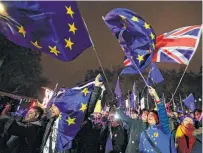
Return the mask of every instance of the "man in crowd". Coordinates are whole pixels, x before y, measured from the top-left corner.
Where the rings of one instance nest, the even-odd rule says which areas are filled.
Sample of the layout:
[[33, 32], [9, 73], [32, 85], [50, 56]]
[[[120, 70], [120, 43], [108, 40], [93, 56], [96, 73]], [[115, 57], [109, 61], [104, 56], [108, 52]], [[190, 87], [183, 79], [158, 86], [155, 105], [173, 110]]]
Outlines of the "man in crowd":
[[35, 107], [30, 108], [30, 109], [21, 123], [15, 120], [15, 118], [4, 115], [3, 114], [0, 118], [0, 130], [1, 128], [0, 135], [1, 133], [0, 142], [0, 153], [38, 153], [41, 142], [41, 137], [43, 133], [43, 129], [41, 125], [42, 125], [40, 121], [43, 111], [40, 107], [35, 106]]
[[[45, 133], [43, 138], [40, 150], [40, 153], [56, 153], [56, 144], [54, 140], [57, 136], [58, 132], [57, 130], [57, 126], [59, 121], [60, 112], [60, 108], [57, 107], [57, 103], [54, 104], [53, 103], [51, 109], [50, 107], [51, 114], [51, 118], [46, 127]], [[95, 80], [95, 87], [93, 92], [92, 93], [91, 98], [88, 105], [87, 113], [85, 121], [88, 118], [91, 113], [93, 113], [94, 109], [94, 108], [99, 97], [101, 92], [101, 85], [103, 85], [103, 83], [99, 81], [100, 75], [98, 75]], [[75, 139], [73, 143], [73, 148], [65, 151], [64, 152], [68, 153], [74, 151], [75, 149], [74, 150]], [[83, 134], [83, 132], [80, 132], [80, 135], [85, 135], [87, 132], [85, 129]], [[91, 140], [87, 138], [85, 142], [87, 143], [89, 143], [87, 142]], [[63, 94], [62, 92], [58, 97]], [[77, 149], [77, 146], [76, 147]]]

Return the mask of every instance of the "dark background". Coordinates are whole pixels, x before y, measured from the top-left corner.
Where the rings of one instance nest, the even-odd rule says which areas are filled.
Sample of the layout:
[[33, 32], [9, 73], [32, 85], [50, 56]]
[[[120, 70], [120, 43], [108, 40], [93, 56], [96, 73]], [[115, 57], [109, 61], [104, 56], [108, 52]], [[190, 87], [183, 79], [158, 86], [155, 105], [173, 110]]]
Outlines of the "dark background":
[[[122, 66], [123, 58], [123, 52], [118, 43], [107, 27], [102, 20], [102, 16], [104, 16], [111, 10], [115, 8], [125, 8], [130, 9], [137, 13], [141, 16], [150, 24], [151, 24], [157, 35], [174, 30], [175, 29], [186, 26], [202, 24], [202, 1], [184, 2], [179, 2], [175, 1], [167, 2], [161, 1], [153, 2], [142, 2], [134, 1], [128, 2], [124, 2], [78, 2], [80, 12], [85, 20], [89, 30], [92, 39], [95, 45], [96, 50], [99, 55], [100, 59], [102, 63], [103, 67], [110, 69], [115, 66], [120, 65]], [[49, 87], [53, 88], [57, 82], [62, 86], [71, 87], [75, 85], [78, 81], [83, 80], [87, 69], [97, 69], [99, 65], [92, 47], [83, 52], [78, 58], [71, 62], [65, 63], [51, 57], [45, 54], [42, 55], [43, 75], [48, 78], [51, 82], [49, 85]], [[189, 66], [188, 70], [192, 70], [194, 72], [199, 72], [200, 67], [202, 64], [202, 42], [201, 40], [199, 46]], [[181, 65], [168, 63], [158, 64], [159, 68], [164, 69], [179, 69]]]

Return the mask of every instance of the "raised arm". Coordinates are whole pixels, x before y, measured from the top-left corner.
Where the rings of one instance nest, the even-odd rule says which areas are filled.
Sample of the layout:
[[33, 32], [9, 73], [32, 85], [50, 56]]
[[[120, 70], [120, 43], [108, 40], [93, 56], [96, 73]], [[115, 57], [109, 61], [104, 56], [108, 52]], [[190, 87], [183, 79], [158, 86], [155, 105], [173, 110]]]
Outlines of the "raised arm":
[[101, 94], [102, 88], [100, 87], [104, 84], [103, 83], [99, 81], [100, 75], [100, 74], [96, 77], [95, 82], [95, 86], [90, 99], [88, 106], [87, 113], [86, 117], [89, 117], [92, 112], [93, 114], [95, 106]]
[[118, 108], [117, 111], [119, 116], [122, 121], [126, 123], [130, 128], [132, 124], [132, 120], [134, 119], [132, 119], [124, 113], [122, 109], [120, 108]]
[[166, 134], [170, 134], [169, 121], [166, 110], [163, 100], [161, 100], [157, 94], [157, 92], [151, 87], [149, 87], [149, 92], [151, 96], [152, 96], [155, 101], [155, 102], [157, 105], [158, 110], [157, 110], [158, 112], [160, 124], [164, 133]]
[[35, 125], [29, 124], [25, 124], [18, 122], [14, 121], [16, 120], [12, 118], [10, 118], [5, 125], [5, 126], [4, 130], [8, 132], [6, 133], [13, 135], [23, 137], [29, 137], [30, 140], [34, 140], [35, 139], [37, 130]]

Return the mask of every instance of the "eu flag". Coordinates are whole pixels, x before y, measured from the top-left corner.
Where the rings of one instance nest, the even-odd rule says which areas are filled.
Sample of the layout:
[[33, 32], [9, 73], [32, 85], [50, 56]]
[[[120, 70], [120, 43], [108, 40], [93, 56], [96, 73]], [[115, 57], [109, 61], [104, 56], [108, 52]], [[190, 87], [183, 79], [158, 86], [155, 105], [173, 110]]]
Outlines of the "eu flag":
[[196, 108], [195, 103], [195, 99], [192, 93], [187, 97], [187, 98], [183, 100], [183, 101], [185, 105], [189, 110], [194, 111]]
[[47, 53], [53, 57], [63, 61], [72, 61], [78, 56], [86, 49], [92, 45], [89, 35], [84, 24], [83, 20], [77, 7], [77, 3], [74, 1], [65, 1], [61, 2], [47, 1], [6, 1], [0, 3], [2, 10], [0, 14], [0, 31], [5, 37], [18, 45], [36, 50]]
[[63, 151], [72, 148], [72, 142], [76, 135], [80, 129], [80, 126], [84, 119], [87, 108], [88, 103], [90, 99], [92, 91], [94, 86], [94, 82], [91, 82], [81, 87], [77, 87], [70, 89], [66, 89], [66, 91], [60, 96], [55, 99], [54, 103], [59, 109], [61, 113], [59, 117], [58, 133], [57, 138], [56, 147], [57, 151]]
[[104, 18], [104, 20], [106, 24], [114, 35], [116, 36], [121, 46], [125, 53], [126, 57], [129, 61], [127, 66], [121, 73], [122, 74], [129, 74], [129, 73], [133, 74], [138, 73], [137, 69], [131, 64], [136, 64], [136, 65], [140, 71], [143, 71], [150, 63], [152, 59], [154, 52], [155, 48], [156, 38], [155, 33], [151, 26], [142, 18], [139, 15], [132, 11], [127, 9], [121, 8], [116, 8], [108, 13]]
[[149, 70], [148, 78], [150, 78], [152, 80], [153, 84], [157, 84], [163, 81], [164, 81], [164, 80], [163, 76], [158, 68], [155, 63], [152, 62], [151, 65], [150, 72]]
[[119, 102], [119, 107], [122, 107], [122, 92], [120, 86], [120, 82], [119, 77], [116, 84], [116, 87], [114, 93], [116, 94], [118, 102]]

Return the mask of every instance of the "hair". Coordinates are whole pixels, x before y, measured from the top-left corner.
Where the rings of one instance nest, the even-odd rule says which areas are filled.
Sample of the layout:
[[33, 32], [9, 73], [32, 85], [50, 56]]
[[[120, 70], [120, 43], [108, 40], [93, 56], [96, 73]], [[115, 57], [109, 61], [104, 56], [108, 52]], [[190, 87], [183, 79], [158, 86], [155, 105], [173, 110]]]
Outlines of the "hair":
[[157, 115], [158, 121], [157, 125], [159, 122], [159, 116], [157, 111], [155, 110], [150, 110], [149, 113], [151, 112]]
[[134, 110], [132, 110], [132, 113], [138, 114], [138, 111]]
[[38, 106], [35, 106], [31, 107], [31, 108], [36, 110], [39, 116], [38, 117], [39, 120], [42, 116], [44, 112], [42, 108]]
[[145, 108], [141, 110], [141, 114], [145, 111], [149, 112], [149, 110]]
[[202, 113], [202, 110], [198, 109], [196, 109], [195, 108], [194, 113], [197, 112]]

